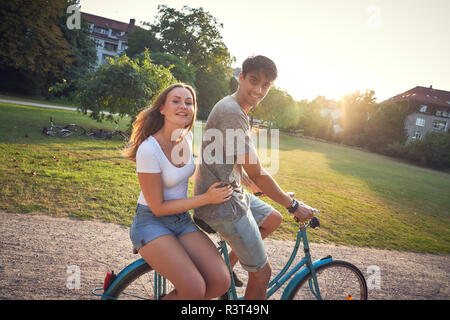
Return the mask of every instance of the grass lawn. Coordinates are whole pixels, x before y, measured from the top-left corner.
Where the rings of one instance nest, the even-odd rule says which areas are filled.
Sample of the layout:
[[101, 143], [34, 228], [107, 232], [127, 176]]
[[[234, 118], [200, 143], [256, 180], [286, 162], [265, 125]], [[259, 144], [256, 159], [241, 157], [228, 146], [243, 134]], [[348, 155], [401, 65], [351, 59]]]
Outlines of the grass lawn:
[[[321, 227], [309, 233], [310, 240], [317, 242], [332, 242], [343, 245], [351, 245], [446, 254], [450, 253], [450, 174], [411, 165], [382, 156], [338, 145], [280, 135], [279, 170], [274, 176], [284, 190], [295, 192], [297, 198], [320, 210]], [[134, 163], [122, 158], [120, 154], [121, 139], [107, 141], [95, 140], [85, 137], [54, 138], [41, 135], [42, 127], [48, 126], [51, 115], [57, 124], [77, 123], [87, 128], [100, 127], [113, 129], [115, 124], [107, 123], [100, 124], [81, 114], [69, 111], [5, 104], [0, 104], [0, 209], [10, 212], [40, 212], [56, 216], [68, 216], [85, 219], [97, 219], [131, 226], [139, 190]], [[284, 222], [275, 234], [275, 238], [294, 239], [297, 226], [290, 215], [278, 205], [265, 199], [284, 215]], [[122, 120], [120, 129], [125, 129], [128, 120]]]

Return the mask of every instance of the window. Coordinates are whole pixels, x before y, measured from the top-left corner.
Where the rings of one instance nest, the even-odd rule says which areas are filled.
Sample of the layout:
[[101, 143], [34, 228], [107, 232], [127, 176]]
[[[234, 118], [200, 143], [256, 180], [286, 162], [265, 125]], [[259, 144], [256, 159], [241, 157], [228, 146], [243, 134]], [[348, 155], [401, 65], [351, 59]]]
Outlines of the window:
[[414, 140], [420, 140], [422, 137], [422, 133], [419, 131], [415, 131], [415, 133], [413, 137], [411, 138]]
[[420, 112], [426, 112], [427, 110], [427, 106], [425, 105], [421, 105], [420, 110]]
[[416, 125], [419, 126], [424, 127], [425, 125], [425, 119], [421, 118], [417, 118], [416, 121]]
[[111, 51], [115, 51], [113, 52], [117, 51], [117, 47], [119, 47], [115, 44], [110, 43], [106, 42], [105, 42], [104, 47], [106, 50]]
[[94, 26], [94, 30], [93, 31], [97, 33], [108, 34], [108, 30], [97, 26]]
[[112, 30], [111, 35], [114, 36], [120, 36], [122, 33], [123, 32], [113, 29]]
[[446, 121], [438, 120], [434, 120], [432, 124], [432, 127], [434, 131], [438, 131], [441, 132], [445, 131], [446, 123]]

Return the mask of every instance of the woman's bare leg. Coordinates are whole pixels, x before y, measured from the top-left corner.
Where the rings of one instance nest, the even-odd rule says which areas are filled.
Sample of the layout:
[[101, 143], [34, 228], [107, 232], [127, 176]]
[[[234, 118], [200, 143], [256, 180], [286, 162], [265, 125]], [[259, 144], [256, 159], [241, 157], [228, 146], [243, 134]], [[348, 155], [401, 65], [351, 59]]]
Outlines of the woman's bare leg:
[[181, 243], [178, 239], [170, 235], [165, 235], [150, 241], [138, 251], [145, 261], [157, 272], [169, 280], [174, 285], [175, 289], [163, 298], [165, 299], [185, 299], [200, 300], [205, 298], [206, 288], [206, 284], [201, 274]]
[[183, 246], [205, 281], [206, 287], [205, 299], [210, 299], [218, 297], [224, 294], [229, 289], [231, 280], [228, 268], [215, 245], [203, 232], [197, 231], [181, 236], [179, 240]]

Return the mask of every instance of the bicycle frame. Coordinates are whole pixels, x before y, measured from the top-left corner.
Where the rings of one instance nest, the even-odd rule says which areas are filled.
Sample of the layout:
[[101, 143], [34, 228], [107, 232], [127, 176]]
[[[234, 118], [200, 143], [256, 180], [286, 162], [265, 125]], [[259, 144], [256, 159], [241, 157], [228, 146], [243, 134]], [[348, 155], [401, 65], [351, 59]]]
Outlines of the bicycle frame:
[[[309, 244], [306, 233], [306, 227], [308, 226], [302, 225], [299, 229], [295, 246], [293, 251], [287, 263], [276, 277], [268, 284], [267, 299], [269, 298], [295, 274], [295, 276], [289, 283], [282, 295], [281, 300], [286, 299], [298, 283], [311, 272], [313, 281], [310, 281], [309, 286], [312, 293], [318, 300], [321, 300], [320, 289], [318, 285], [315, 270], [321, 266], [332, 262], [332, 257], [328, 256], [319, 260], [312, 262], [309, 250]], [[219, 249], [231, 273], [232, 271], [229, 259], [227, 246], [225, 241], [221, 240], [219, 243]], [[288, 272], [297, 254], [301, 242], [302, 240], [305, 256]], [[231, 277], [231, 286], [228, 292], [228, 298], [234, 300], [243, 299], [243, 297], [239, 298], [237, 295], [233, 277]], [[307, 266], [302, 269], [301, 268], [305, 265]]]

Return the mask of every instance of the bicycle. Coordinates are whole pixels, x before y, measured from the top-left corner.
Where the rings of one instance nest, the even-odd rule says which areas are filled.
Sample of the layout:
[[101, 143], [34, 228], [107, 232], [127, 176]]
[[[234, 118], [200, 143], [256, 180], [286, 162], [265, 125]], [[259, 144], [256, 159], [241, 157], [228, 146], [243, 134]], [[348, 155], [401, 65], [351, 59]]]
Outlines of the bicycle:
[[[312, 262], [306, 231], [308, 227], [314, 229], [320, 226], [319, 219], [315, 215], [311, 220], [304, 223], [299, 223], [299, 228], [295, 245], [289, 259], [283, 268], [268, 285], [267, 298], [269, 298], [286, 283], [288, 283], [281, 296], [281, 300], [301, 299], [306, 300], [321, 299], [367, 300], [368, 296], [367, 289], [367, 284], [364, 276], [358, 268], [349, 262], [333, 259], [331, 255]], [[117, 274], [110, 270], [105, 278], [103, 288], [95, 288], [91, 293], [105, 300], [125, 299], [130, 298], [159, 300], [174, 288], [170, 282], [155, 271], [141, 258], [130, 264]], [[218, 249], [223, 256], [231, 274], [232, 274], [226, 242], [222, 238], [218, 243]], [[239, 300], [243, 298], [238, 296], [232, 275], [230, 289], [222, 298], [227, 299]], [[304, 257], [289, 271], [298, 251], [301, 242], [303, 243]], [[197, 224], [207, 233], [216, 233], [208, 226], [197, 220]], [[103, 289], [103, 294], [97, 293]], [[147, 278], [145, 284], [143, 278]]]
[[78, 136], [84, 135], [86, 133], [86, 129], [76, 124], [69, 124], [65, 126], [56, 126], [54, 122], [52, 117], [50, 117], [50, 128], [48, 128], [44, 127], [42, 131], [44, 133], [43, 134], [54, 137], [68, 137], [73, 135]]
[[109, 132], [102, 129], [98, 130], [90, 130], [90, 131], [87, 135], [87, 136], [98, 139], [102, 140], [111, 139], [115, 136], [120, 136], [126, 141], [130, 140], [129, 139], [128, 135], [123, 132], [119, 130], [118, 129], [119, 125], [116, 121], [116, 126], [114, 130], [115, 131]]

